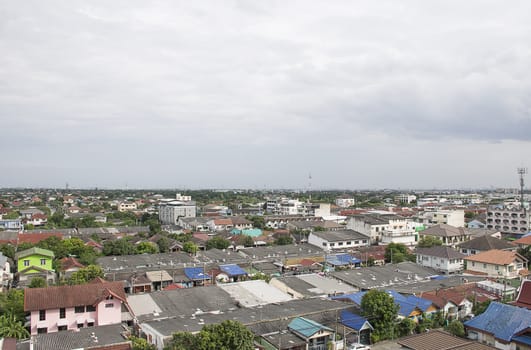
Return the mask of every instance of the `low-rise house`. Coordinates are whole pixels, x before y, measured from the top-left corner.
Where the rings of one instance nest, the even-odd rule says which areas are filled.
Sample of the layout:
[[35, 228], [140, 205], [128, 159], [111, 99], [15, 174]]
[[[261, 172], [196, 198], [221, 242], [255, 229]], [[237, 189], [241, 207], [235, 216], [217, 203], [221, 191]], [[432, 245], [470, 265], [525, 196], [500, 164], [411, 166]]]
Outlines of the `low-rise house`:
[[122, 282], [108, 282], [101, 279], [95, 279], [88, 285], [61, 286], [41, 288], [29, 288], [25, 290], [24, 301], [24, 311], [30, 313], [30, 331], [31, 335], [78, 329], [80, 328], [116, 324], [120, 324], [122, 320], [122, 305], [127, 306], [127, 302]]
[[465, 255], [458, 252], [447, 246], [435, 246], [428, 248], [417, 248], [416, 251], [417, 263], [426, 267], [432, 268], [445, 274], [451, 274], [463, 272], [464, 261]]
[[523, 349], [531, 349], [531, 310], [528, 309], [496, 302], [491, 302], [485, 312], [464, 323], [469, 339], [473, 339], [502, 350]]
[[418, 350], [438, 350], [442, 349], [447, 350], [495, 350], [496, 348], [475, 341], [471, 341], [460, 337], [455, 336], [441, 330], [434, 330], [427, 332], [413, 335], [399, 339], [398, 343], [403, 349]]
[[513, 242], [515, 244], [520, 248], [526, 248], [530, 246], [531, 246], [531, 234], [530, 234], [523, 236], [524, 237], [518, 239]]
[[306, 349], [311, 350], [324, 350], [328, 348], [328, 342], [331, 340], [335, 340], [335, 334], [332, 329], [310, 319], [302, 317], [297, 317], [288, 324], [288, 329], [306, 342]]
[[459, 244], [468, 241], [470, 238], [470, 233], [466, 231], [463, 227], [455, 227], [450, 225], [444, 224], [440, 224], [431, 227], [419, 232], [421, 238], [425, 236], [430, 236], [438, 239], [442, 241], [444, 245], [454, 247]]
[[62, 259], [61, 258], [59, 265], [59, 272], [60, 278], [68, 278], [75, 272], [76, 272], [85, 267], [85, 266], [78, 261], [75, 257], [66, 257]]
[[13, 275], [10, 271], [10, 264], [8, 258], [1, 253], [3, 252], [0, 252], [0, 291], [1, 293], [2, 289], [8, 287], [9, 284], [12, 279]]
[[36, 247], [15, 253], [15, 259], [17, 262], [19, 280], [20, 284], [25, 284], [35, 277], [43, 277], [49, 283], [54, 283], [55, 279], [55, 273], [52, 264], [54, 254], [52, 251]]
[[217, 232], [222, 231], [228, 231], [234, 228], [233, 224], [231, 219], [227, 218], [218, 218], [208, 221], [207, 224], [211, 231]]
[[531, 310], [531, 280], [527, 279], [522, 281], [517, 298], [513, 304], [516, 306], [522, 307]]
[[517, 246], [507, 241], [503, 240], [487, 235], [478, 237], [462, 243], [458, 244], [457, 247], [460, 252], [468, 256], [478, 254], [478, 253], [494, 249], [505, 250], [516, 250]]
[[344, 338], [349, 340], [349, 343], [371, 344], [370, 334], [374, 329], [367, 319], [352, 312], [347, 310], [342, 310], [340, 313], [340, 322], [343, 326], [349, 328], [345, 330]]
[[467, 262], [466, 273], [489, 276], [488, 277], [513, 279], [520, 277], [520, 273], [527, 273], [527, 259], [516, 252], [512, 251], [500, 250], [494, 249], [474, 255], [466, 257], [465, 260]]
[[311, 232], [308, 238], [308, 243], [325, 250], [333, 250], [350, 249], [369, 246], [369, 237], [354, 230], [342, 230], [340, 231], [323, 231]]

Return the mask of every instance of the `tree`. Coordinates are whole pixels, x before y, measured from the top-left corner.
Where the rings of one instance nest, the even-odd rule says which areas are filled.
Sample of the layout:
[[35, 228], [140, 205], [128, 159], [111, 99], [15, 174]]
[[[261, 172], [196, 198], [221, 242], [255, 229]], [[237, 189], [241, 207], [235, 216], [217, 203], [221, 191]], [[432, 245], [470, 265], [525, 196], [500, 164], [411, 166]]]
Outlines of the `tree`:
[[126, 238], [114, 240], [113, 241], [109, 240], [104, 242], [103, 247], [103, 254], [107, 256], [110, 255], [130, 255], [135, 253], [135, 248], [133, 244]]
[[281, 235], [274, 241], [275, 245], [286, 245], [293, 244], [293, 240], [291, 236], [287, 235]]
[[169, 242], [168, 238], [164, 237], [160, 237], [156, 242], [160, 252], [163, 253], [165, 253], [169, 251]]
[[397, 326], [398, 336], [400, 337], [410, 335], [413, 333], [417, 325], [414, 321], [408, 318], [405, 318], [400, 321]]
[[265, 221], [263, 216], [247, 216], [246, 218], [250, 221], [251, 221], [254, 228], [263, 229], [265, 226]]
[[206, 246], [207, 250], [215, 248], [218, 249], [226, 249], [230, 246], [231, 242], [230, 241], [219, 236], [217, 236], [207, 241]]
[[241, 236], [240, 234], [236, 241], [236, 244], [242, 246], [246, 247], [250, 247], [254, 246], [254, 242], [252, 238], [252, 237], [245, 235], [242, 234]]
[[192, 242], [190, 241], [186, 241], [188, 242], [183, 243], [183, 251], [187, 252], [187, 253], [195, 255], [196, 254], [198, 250], [198, 246]]
[[483, 313], [487, 309], [490, 304], [491, 300], [490, 299], [482, 302], [473, 302], [473, 304], [472, 313], [476, 316], [477, 316]]
[[2, 252], [4, 256], [14, 259], [15, 253], [15, 248], [13, 245], [9, 244], [1, 244], [0, 247], [0, 252]]
[[38, 276], [33, 278], [32, 279], [29, 285], [29, 288], [42, 288], [47, 286], [46, 280], [43, 278]]
[[385, 253], [385, 262], [398, 263], [405, 261], [416, 261], [416, 255], [409, 253], [408, 248], [404, 244], [398, 243], [391, 243], [386, 246]]
[[463, 323], [458, 320], [453, 320], [455, 321], [450, 322], [446, 328], [447, 331], [455, 336], [464, 337], [465, 333], [465, 331]]
[[218, 324], [206, 325], [198, 334], [194, 335], [190, 333], [182, 332], [175, 333], [166, 349], [171, 350], [232, 350], [236, 349], [241, 350], [254, 350], [254, 334], [238, 321], [226, 320]]
[[68, 284], [71, 285], [84, 284], [98, 277], [103, 278], [104, 274], [102, 268], [97, 265], [90, 265], [77, 271], [73, 273], [67, 281]]
[[362, 298], [361, 306], [363, 315], [370, 318], [374, 329], [375, 336], [383, 340], [391, 337], [394, 325], [394, 321], [396, 320], [398, 314], [399, 306], [394, 303], [394, 299], [387, 292], [374, 289], [367, 292]]
[[11, 289], [6, 293], [0, 293], [0, 314], [9, 314], [15, 316], [16, 320], [23, 322], [25, 322], [24, 301], [24, 291], [17, 289]]
[[130, 336], [129, 339], [132, 343], [132, 350], [156, 350], [156, 346], [152, 344], [149, 344], [146, 339], [137, 337], [135, 336]]
[[442, 245], [442, 241], [439, 239], [433, 236], [424, 235], [419, 241], [417, 247], [422, 248], [427, 248], [435, 246], [440, 246]]
[[17, 320], [17, 318], [14, 314], [8, 313], [0, 315], [0, 338], [9, 338], [24, 339], [29, 338], [29, 332], [25, 328], [22, 321]]
[[3, 215], [3, 219], [7, 219], [11, 220], [18, 219], [19, 217], [19, 213], [16, 211], [12, 211], [8, 213]]
[[146, 253], [149, 254], [153, 254], [158, 253], [159, 250], [157, 245], [154, 244], [146, 241], [147, 242], [141, 242], [136, 245], [135, 250], [137, 254], [142, 254]]

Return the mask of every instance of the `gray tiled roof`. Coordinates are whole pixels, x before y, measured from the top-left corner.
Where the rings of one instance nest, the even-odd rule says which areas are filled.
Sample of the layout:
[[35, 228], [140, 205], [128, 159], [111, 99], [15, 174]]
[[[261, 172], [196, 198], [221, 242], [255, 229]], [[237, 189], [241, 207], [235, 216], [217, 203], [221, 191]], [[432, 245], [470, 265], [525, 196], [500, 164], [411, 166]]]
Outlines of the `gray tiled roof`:
[[436, 246], [428, 248], [416, 248], [416, 254], [419, 255], [432, 256], [441, 258], [452, 259], [464, 259], [466, 256], [450, 247], [446, 246]]
[[461, 248], [480, 250], [478, 251], [485, 251], [493, 249], [498, 249], [502, 250], [511, 249], [516, 249], [516, 246], [504, 240], [499, 239], [488, 235], [482, 236], [460, 244], [457, 246]]
[[331, 231], [313, 232], [312, 234], [325, 240], [331, 242], [345, 241], [352, 240], [358, 240], [369, 239], [369, 237], [363, 234], [353, 230], [340, 230], [338, 231]]

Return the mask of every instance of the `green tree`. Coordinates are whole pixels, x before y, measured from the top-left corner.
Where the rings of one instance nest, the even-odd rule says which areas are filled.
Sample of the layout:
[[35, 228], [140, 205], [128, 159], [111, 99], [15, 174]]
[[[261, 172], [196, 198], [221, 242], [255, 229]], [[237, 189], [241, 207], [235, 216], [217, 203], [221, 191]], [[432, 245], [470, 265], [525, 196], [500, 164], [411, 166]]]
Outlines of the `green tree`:
[[153, 254], [158, 253], [158, 247], [157, 245], [150, 242], [144, 241], [146, 242], [141, 242], [136, 245], [135, 249], [137, 254], [142, 254], [146, 253], [149, 254]]
[[277, 245], [286, 245], [293, 244], [293, 240], [291, 236], [287, 235], [282, 235], [275, 239], [274, 244]]
[[413, 334], [414, 331], [417, 325], [414, 321], [408, 318], [405, 318], [400, 321], [397, 326], [398, 336], [400, 337], [409, 335]]
[[64, 223], [64, 213], [61, 211], [63, 210], [58, 210], [48, 218], [48, 224], [52, 226], [53, 227], [62, 227]]
[[206, 242], [206, 248], [207, 250], [215, 248], [218, 249], [226, 249], [230, 246], [231, 242], [230, 241], [219, 236], [216, 236]]
[[188, 242], [183, 243], [183, 251], [187, 252], [187, 253], [195, 255], [196, 254], [198, 250], [198, 246], [192, 242], [190, 241], [186, 241]]
[[398, 314], [399, 306], [394, 303], [394, 299], [387, 292], [374, 289], [372, 289], [365, 294], [362, 298], [361, 306], [363, 315], [370, 318], [374, 329], [375, 336], [383, 340], [391, 337], [394, 325], [394, 321], [396, 320]]
[[404, 244], [398, 243], [391, 243], [386, 246], [385, 251], [385, 262], [398, 263], [405, 261], [416, 261], [416, 255], [409, 253], [408, 248]]
[[15, 253], [15, 248], [13, 245], [9, 244], [1, 244], [0, 247], [0, 253], [1, 251], [3, 255], [12, 259], [14, 259]]
[[9, 338], [24, 339], [29, 338], [29, 332], [25, 328], [22, 321], [17, 320], [17, 318], [14, 314], [8, 313], [0, 315], [0, 338]]
[[252, 238], [252, 237], [245, 235], [242, 234], [241, 236], [240, 234], [236, 241], [236, 244], [242, 246], [246, 247], [250, 247], [254, 246], [254, 242]]
[[184, 332], [175, 333], [166, 349], [171, 350], [234, 350], [254, 350], [254, 334], [238, 321], [227, 320], [218, 324], [206, 325], [198, 334], [194, 335]]
[[473, 302], [473, 304], [472, 313], [476, 316], [477, 316], [483, 313], [487, 309], [490, 304], [491, 300], [486, 300], [482, 302]]
[[465, 331], [463, 323], [458, 320], [453, 320], [455, 321], [450, 322], [446, 328], [447, 331], [452, 334], [459, 337], [464, 337], [465, 333]]
[[263, 229], [265, 226], [265, 221], [263, 216], [247, 216], [246, 218], [250, 221], [251, 221], [254, 228]]
[[0, 293], [0, 314], [7, 314], [14, 315], [18, 321], [25, 322], [24, 301], [24, 291], [17, 289], [11, 289], [6, 293]]
[[11, 211], [8, 213], [3, 215], [3, 219], [7, 219], [11, 220], [18, 219], [20, 215], [19, 214], [17, 211]]
[[90, 265], [77, 271], [73, 273], [67, 281], [68, 284], [71, 285], [84, 284], [98, 277], [103, 278], [104, 274], [102, 268], [97, 265]]
[[126, 238], [114, 240], [108, 240], [104, 242], [103, 247], [103, 254], [107, 256], [112, 255], [130, 255], [135, 253], [135, 248], [133, 244]]
[[82, 264], [86, 266], [89, 265], [95, 265], [98, 255], [92, 248], [88, 247], [86, 247], [91, 249], [86, 249], [86, 250], [80, 254], [77, 260]]
[[149, 344], [146, 339], [137, 337], [135, 336], [130, 336], [129, 339], [132, 343], [132, 350], [156, 350], [156, 346], [152, 344]]
[[156, 242], [160, 252], [163, 253], [165, 253], [169, 251], [169, 241], [167, 237], [161, 237]]
[[417, 247], [422, 248], [427, 248], [435, 246], [440, 246], [442, 245], [442, 241], [439, 239], [433, 236], [426, 236], [428, 235], [424, 236], [419, 240]]
[[43, 278], [38, 276], [33, 278], [32, 279], [29, 285], [29, 288], [42, 288], [47, 286], [46, 280]]

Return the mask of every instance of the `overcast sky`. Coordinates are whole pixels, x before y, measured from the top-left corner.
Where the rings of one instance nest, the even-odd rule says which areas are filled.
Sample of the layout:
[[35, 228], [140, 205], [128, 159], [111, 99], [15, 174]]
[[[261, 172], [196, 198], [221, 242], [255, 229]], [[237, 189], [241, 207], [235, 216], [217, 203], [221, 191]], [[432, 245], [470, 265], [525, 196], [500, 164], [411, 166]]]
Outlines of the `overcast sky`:
[[311, 173], [311, 188], [439, 188], [518, 187], [517, 166], [531, 166], [531, 1], [475, 1], [257, 1], [2, 1], [0, 7], [0, 187], [19, 186], [85, 187], [176, 188], [308, 188]]

